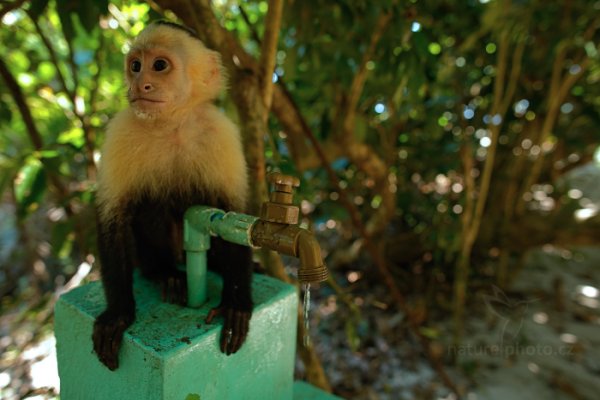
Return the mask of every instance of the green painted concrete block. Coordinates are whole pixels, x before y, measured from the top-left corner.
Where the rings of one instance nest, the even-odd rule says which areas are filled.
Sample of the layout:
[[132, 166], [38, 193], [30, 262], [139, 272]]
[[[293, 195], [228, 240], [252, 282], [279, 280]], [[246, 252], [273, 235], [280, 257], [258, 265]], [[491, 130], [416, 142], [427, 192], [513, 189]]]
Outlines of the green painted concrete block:
[[305, 382], [298, 381], [294, 383], [294, 400], [342, 400], [342, 398], [336, 396], [323, 391]]
[[204, 320], [209, 310], [220, 301], [221, 278], [210, 273], [208, 285], [209, 303], [198, 309], [186, 308], [162, 302], [157, 284], [137, 278], [134, 289], [137, 307], [137, 321], [127, 330], [120, 352], [120, 366], [114, 373], [99, 362], [93, 350], [91, 338], [94, 319], [106, 308], [101, 284], [97, 282], [75, 289], [61, 296], [55, 307], [55, 331], [62, 400], [98, 399], [117, 400], [121, 399], [134, 400], [174, 400], [301, 399], [314, 397], [297, 397], [296, 392], [302, 393], [307, 388], [295, 389], [293, 381], [298, 301], [295, 287], [259, 274], [254, 276], [253, 291], [255, 306], [246, 343], [236, 354], [229, 356], [222, 354], [217, 346], [222, 325], [220, 321], [209, 325]]

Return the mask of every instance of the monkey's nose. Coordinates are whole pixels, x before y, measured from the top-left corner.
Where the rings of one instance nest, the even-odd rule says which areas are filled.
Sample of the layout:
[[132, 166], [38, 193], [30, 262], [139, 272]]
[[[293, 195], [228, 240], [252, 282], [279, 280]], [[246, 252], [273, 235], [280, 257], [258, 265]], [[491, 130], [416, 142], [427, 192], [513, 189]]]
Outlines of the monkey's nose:
[[150, 83], [146, 83], [142, 85], [142, 88], [144, 92], [149, 92], [153, 90], [154, 88], [152, 84]]

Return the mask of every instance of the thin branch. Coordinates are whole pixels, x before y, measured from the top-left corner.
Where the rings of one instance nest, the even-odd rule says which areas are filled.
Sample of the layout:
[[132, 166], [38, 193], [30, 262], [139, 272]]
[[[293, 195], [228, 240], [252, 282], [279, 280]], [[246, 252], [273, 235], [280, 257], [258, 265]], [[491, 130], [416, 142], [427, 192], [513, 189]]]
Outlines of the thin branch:
[[[494, 166], [500, 128], [500, 124], [491, 123], [489, 127], [491, 134], [491, 143], [486, 152], [486, 157], [482, 174], [479, 193], [471, 223], [470, 232], [466, 238], [470, 248], [473, 244], [478, 234], [489, 193]], [[506, 93], [505, 87], [509, 40], [508, 36], [508, 32], [505, 31], [501, 36], [499, 45], [497, 75], [495, 79], [492, 109], [494, 115], [499, 112], [503, 97]]]
[[359, 68], [352, 81], [348, 95], [347, 109], [343, 123], [343, 132], [345, 137], [352, 136], [348, 134], [353, 131], [354, 120], [357, 106], [366, 81], [368, 71], [367, 66], [368, 62], [373, 58], [376, 48], [386, 28], [392, 17], [392, 11], [381, 12], [375, 25], [368, 48], [363, 55]]
[[341, 117], [341, 130], [336, 137], [344, 142], [345, 153], [352, 162], [376, 182], [375, 188], [383, 200], [382, 205], [368, 224], [367, 231], [370, 235], [381, 230], [384, 224], [390, 217], [395, 209], [394, 194], [389, 190], [388, 173], [388, 166], [382, 158], [369, 145], [356, 141], [354, 136], [356, 115], [360, 98], [363, 92], [368, 75], [368, 65], [374, 57], [378, 45], [391, 20], [393, 14], [391, 9], [380, 12], [372, 32], [369, 43], [363, 55], [358, 69], [351, 83], [346, 102], [342, 101], [338, 110]]
[[[72, 91], [68, 86], [64, 75], [61, 71], [59, 59], [57, 54], [52, 44], [43, 31], [40, 25], [36, 19], [31, 18], [37, 32], [48, 52], [51, 60], [56, 70], [62, 89], [67, 95], [71, 103], [73, 109], [73, 113], [81, 123], [81, 127], [83, 131], [86, 151], [87, 167], [87, 175], [89, 179], [94, 180], [96, 176], [96, 167], [93, 155], [94, 145], [93, 129], [89, 123], [89, 118], [77, 110], [77, 95], [78, 79], [76, 66], [74, 62], [72, 44], [68, 41], [69, 51], [69, 65], [74, 85]], [[98, 85], [101, 68], [101, 64], [97, 58], [104, 41], [101, 34], [99, 48], [96, 52], [95, 59], [97, 63], [98, 69], [93, 80], [94, 84], [91, 90], [90, 99], [90, 104], [95, 103], [95, 98], [99, 85]]]
[[505, 115], [509, 108], [515, 93], [522, 67], [522, 60], [526, 43], [525, 39], [522, 39], [517, 45], [513, 55], [513, 59], [507, 88], [505, 92], [504, 98], [499, 107], [499, 112], [502, 116], [503, 120]]
[[[474, 205], [467, 203], [467, 207], [474, 210], [463, 217], [463, 235], [459, 257], [455, 267], [454, 294], [453, 316], [455, 333], [453, 340], [454, 346], [458, 345], [463, 334], [464, 326], [464, 309], [466, 300], [472, 249], [479, 232], [490, 189], [500, 129], [500, 124], [489, 123], [488, 127], [491, 133], [491, 143], [487, 150], [486, 157], [480, 182], [478, 197]], [[503, 98], [506, 94], [505, 82], [508, 59], [509, 36], [508, 31], [503, 31], [500, 35], [496, 73], [491, 110], [492, 115], [499, 113]], [[470, 155], [465, 153], [463, 157], [463, 163], [465, 167], [469, 167]], [[470, 174], [471, 170], [467, 170], [464, 174]], [[465, 195], [470, 196], [469, 189]]]
[[[557, 51], [556, 56], [553, 63], [551, 76], [549, 93], [551, 96], [557, 92], [560, 85], [561, 75], [567, 51], [567, 44], [566, 39], [557, 45]], [[550, 97], [550, 101], [553, 99]]]
[[577, 63], [579, 66], [579, 70], [575, 73], [568, 72], [567, 76], [563, 80], [558, 91], [558, 98], [562, 100], [561, 103], [562, 103], [575, 83], [579, 80], [589, 67], [591, 62], [590, 58], [587, 57], [581, 61]]
[[259, 76], [260, 91], [263, 98], [263, 102], [265, 106], [265, 114], [264, 118], [267, 118], [272, 102], [273, 94], [273, 81], [272, 77], [274, 72], [276, 61], [276, 56], [283, 6], [283, 0], [269, 0], [269, 4], [265, 22], [265, 29], [261, 47], [258, 76]]
[[[563, 75], [561, 73], [564, 67], [568, 46], [568, 41], [562, 41], [557, 47], [557, 54], [553, 64], [551, 83], [550, 90], [548, 94], [549, 100], [546, 115], [544, 119], [538, 144], [543, 144], [550, 135], [556, 123], [560, 106], [564, 101], [570, 90], [576, 82], [580, 79], [590, 66], [591, 62], [590, 58], [584, 53], [576, 60], [575, 64], [579, 65], [579, 70], [575, 73], [567, 72]], [[535, 160], [530, 173], [521, 187], [521, 193], [527, 192], [530, 188], [540, 177], [545, 157], [542, 152]], [[600, 19], [594, 19], [585, 31], [583, 36], [586, 40], [592, 38], [596, 31], [600, 26]], [[517, 215], [522, 215], [525, 210], [525, 202], [521, 196], [517, 205], [516, 210]]]
[[[567, 76], [561, 82], [556, 84], [555, 88], [555, 92], [549, 92], [550, 99], [546, 116], [543, 123], [539, 140], [540, 145], [544, 143], [550, 135], [556, 124], [560, 106], [564, 101], [568, 93], [572, 87], [581, 77], [589, 67], [591, 59], [587, 58], [579, 64], [580, 70], [574, 74], [567, 72]], [[530, 172], [521, 189], [522, 193], [526, 192], [540, 177], [545, 158], [543, 153], [540, 153], [534, 162]], [[517, 215], [522, 215], [525, 210], [525, 201], [521, 195], [517, 208]]]
[[506, 72], [508, 60], [509, 35], [508, 31], [503, 31], [500, 37], [498, 48], [498, 61], [496, 69], [496, 75], [494, 80], [493, 99], [491, 110], [493, 115], [497, 113], [505, 93], [505, 88]]
[[[235, 65], [233, 58], [234, 53], [238, 58], [240, 54], [245, 53], [239, 44], [233, 40], [221, 26], [212, 9], [211, 0], [188, 0], [170, 1], [156, 0], [158, 4], [173, 11], [177, 15], [184, 20], [186, 24], [196, 29], [199, 34], [203, 35], [202, 39], [208, 46], [219, 50], [222, 54], [224, 63], [229, 65], [231, 70], [231, 64]], [[241, 68], [246, 67], [242, 62]], [[244, 60], [238, 60], [239, 63]]]
[[57, 54], [49, 39], [47, 38], [37, 20], [33, 18], [30, 18], [38, 34], [45, 46], [48, 52], [51, 61], [55, 67], [61, 86], [63, 90], [67, 95], [71, 101], [75, 111], [75, 93], [68, 88], [65, 77], [60, 69], [60, 65]]
[[[463, 230], [470, 226], [471, 224], [474, 213], [475, 187], [475, 181], [472, 173], [474, 169], [473, 150], [467, 138], [464, 142], [460, 149], [460, 156], [465, 178], [465, 208], [462, 217]], [[463, 234], [463, 238], [467, 236]]]
[[249, 18], [249, 17], [242, 4], [238, 4], [238, 8], [242, 17], [248, 28], [254, 41], [262, 47], [261, 40], [255, 28]]
[[0, 58], [0, 74], [4, 80], [19, 110], [31, 141], [35, 150], [41, 150], [43, 147], [43, 140], [35, 124], [29, 108], [28, 107], [24, 96], [19, 85], [2, 58]]
[[[36, 151], [43, 150], [43, 140], [36, 126], [30, 110], [26, 103], [25, 97], [19, 85], [3, 60], [0, 57], [0, 73], [10, 93], [18, 108], [33, 146]], [[61, 199], [66, 199], [68, 191], [59, 178], [52, 170], [48, 170], [48, 175], [52, 184], [57, 191]], [[72, 215], [72, 210], [69, 204], [65, 204], [65, 209], [68, 215]], [[42, 157], [41, 161], [44, 165], [44, 160]]]

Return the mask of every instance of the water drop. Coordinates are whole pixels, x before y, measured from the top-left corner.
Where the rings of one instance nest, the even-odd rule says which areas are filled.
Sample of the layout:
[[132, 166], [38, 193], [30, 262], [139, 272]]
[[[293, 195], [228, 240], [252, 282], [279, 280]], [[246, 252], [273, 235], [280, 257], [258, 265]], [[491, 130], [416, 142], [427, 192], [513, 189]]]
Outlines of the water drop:
[[303, 343], [305, 347], [310, 347], [310, 330], [309, 332], [310, 326], [309, 314], [310, 308], [310, 283], [306, 283], [304, 286], [303, 310], [304, 328], [304, 332]]

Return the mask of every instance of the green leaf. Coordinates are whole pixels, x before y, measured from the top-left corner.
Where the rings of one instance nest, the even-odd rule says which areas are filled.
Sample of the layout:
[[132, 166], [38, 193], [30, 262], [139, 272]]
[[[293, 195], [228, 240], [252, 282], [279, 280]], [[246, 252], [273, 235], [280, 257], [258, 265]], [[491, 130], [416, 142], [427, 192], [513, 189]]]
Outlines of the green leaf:
[[19, 214], [22, 218], [30, 211], [36, 208], [44, 195], [46, 188], [46, 176], [41, 162], [37, 158], [30, 157], [26, 161], [24, 166], [20, 169], [14, 182], [15, 192], [15, 196], [19, 209]]

